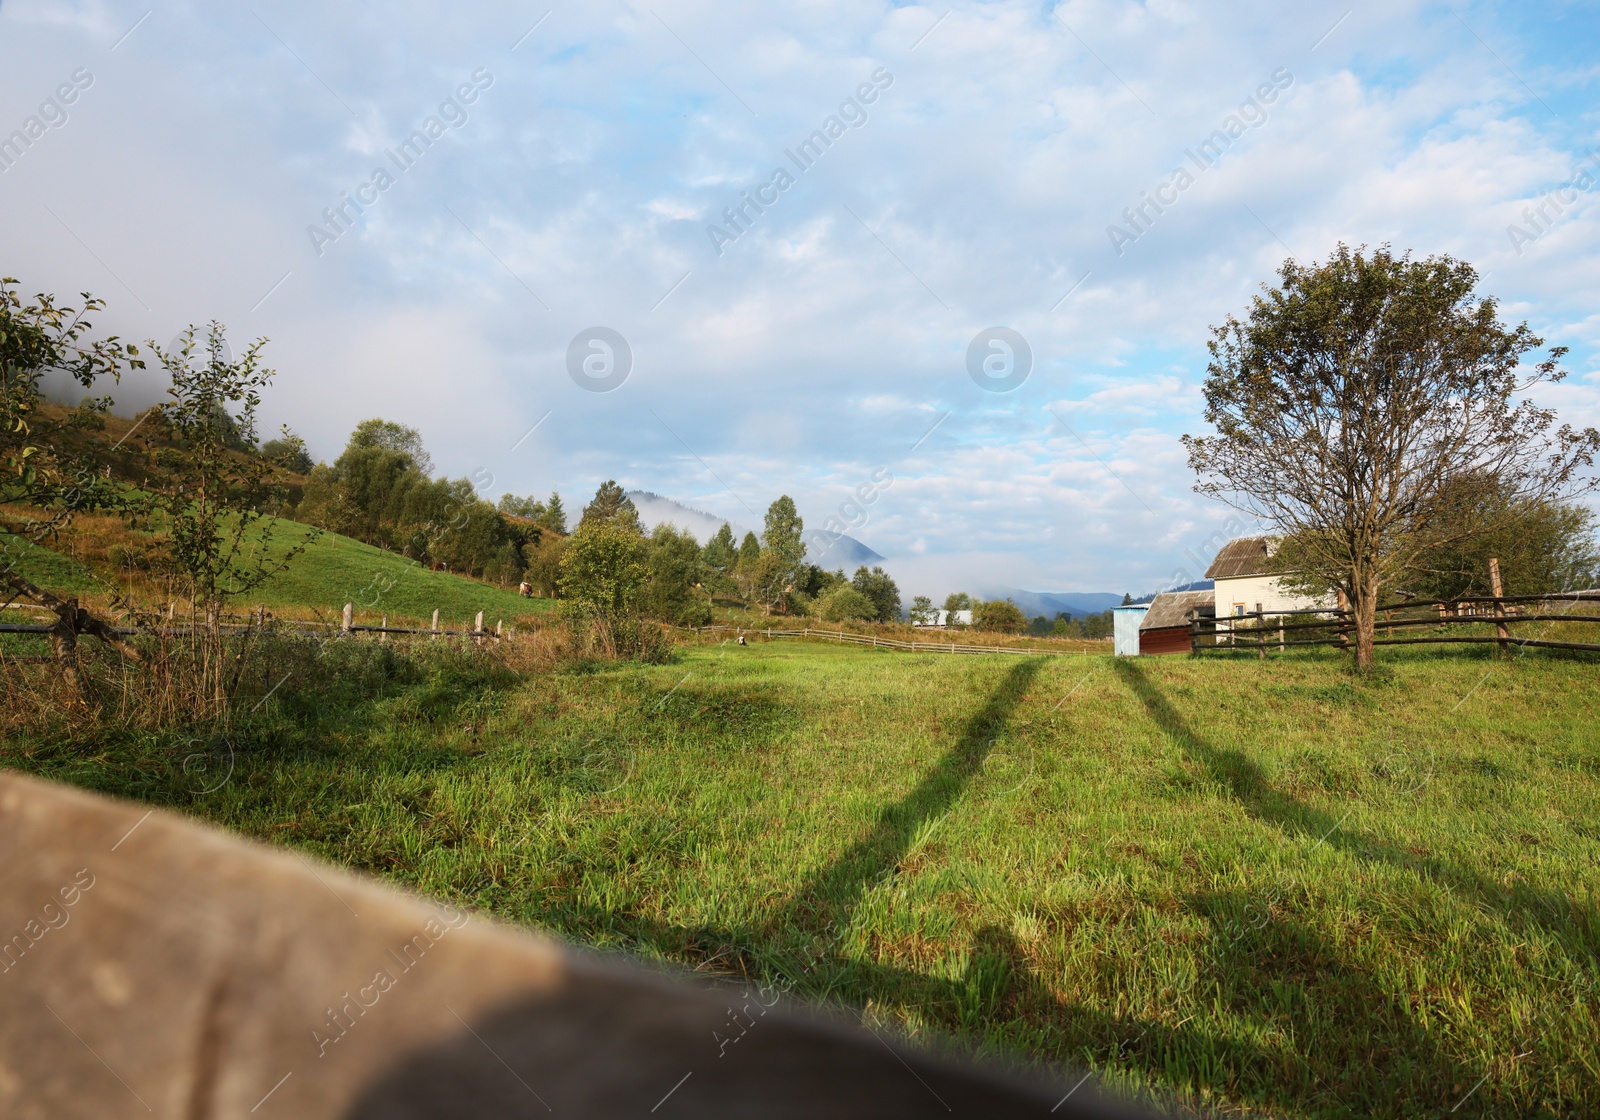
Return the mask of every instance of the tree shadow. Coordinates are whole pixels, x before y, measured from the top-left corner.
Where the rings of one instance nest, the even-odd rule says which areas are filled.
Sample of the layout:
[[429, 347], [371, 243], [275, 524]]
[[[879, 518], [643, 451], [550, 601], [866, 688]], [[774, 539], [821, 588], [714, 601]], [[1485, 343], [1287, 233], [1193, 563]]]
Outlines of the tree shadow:
[[[1415, 854], [1346, 825], [1345, 818], [1308, 805], [1272, 785], [1259, 765], [1242, 751], [1218, 747], [1199, 735], [1138, 666], [1125, 659], [1117, 660], [1114, 668], [1157, 725], [1173, 738], [1187, 755], [1204, 766], [1213, 779], [1224, 784], [1250, 816], [1294, 836], [1313, 839], [1365, 861], [1380, 863], [1443, 882], [1462, 893], [1467, 904], [1509, 922], [1517, 914], [1552, 935], [1571, 953], [1596, 955], [1593, 933], [1600, 925], [1593, 907], [1579, 904], [1561, 892], [1517, 888], [1506, 889], [1486, 877], [1437, 856]], [[1529, 894], [1549, 916], [1516, 903]], [[1557, 920], [1557, 914], [1570, 915], [1567, 920]]]
[[872, 883], [898, 866], [920, 828], [951, 808], [977, 773], [1043, 664], [1043, 659], [1031, 658], [1011, 666], [982, 708], [968, 720], [959, 739], [905, 797], [881, 810], [870, 832], [799, 886], [788, 903], [773, 915], [768, 928], [816, 930], [828, 920], [842, 928]]

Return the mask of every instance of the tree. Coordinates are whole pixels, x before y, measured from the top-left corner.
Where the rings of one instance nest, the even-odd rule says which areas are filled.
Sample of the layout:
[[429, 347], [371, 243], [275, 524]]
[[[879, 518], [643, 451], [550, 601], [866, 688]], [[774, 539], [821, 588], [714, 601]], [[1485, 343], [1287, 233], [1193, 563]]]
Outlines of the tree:
[[1008, 599], [975, 602], [972, 608], [975, 629], [1000, 632], [1015, 633], [1022, 631], [1027, 625], [1021, 610]]
[[379, 418], [373, 418], [359, 423], [353, 432], [347, 445], [347, 451], [371, 448], [382, 448], [404, 456], [409, 460], [410, 464], [425, 476], [431, 476], [434, 467], [431, 457], [425, 449], [422, 437], [419, 430]]
[[971, 597], [965, 592], [953, 592], [947, 596], [943, 609], [947, 612], [952, 612], [972, 609], [973, 603]]
[[706, 565], [718, 572], [726, 574], [731, 572], [738, 558], [738, 553], [733, 538], [731, 526], [724, 521], [717, 531], [706, 544], [703, 551], [703, 559]]
[[640, 603], [644, 613], [665, 621], [686, 626], [703, 625], [711, 619], [707, 597], [700, 592], [702, 571], [701, 548], [692, 536], [669, 523], [657, 526], [650, 536], [646, 559], [646, 583], [640, 595]]
[[1130, 593], [1125, 592], [1120, 605], [1126, 606], [1134, 604], [1134, 600]]
[[254, 341], [237, 360], [230, 360], [222, 324], [210, 323], [203, 357], [196, 353], [194, 327], [180, 334], [178, 349], [167, 351], [152, 343], [150, 347], [170, 377], [169, 400], [159, 407], [158, 422], [164, 445], [157, 450], [157, 463], [165, 470], [160, 482], [149, 490], [143, 511], [161, 510], [167, 519], [167, 547], [175, 567], [189, 578], [192, 597], [204, 610], [214, 639], [227, 599], [248, 593], [284, 569], [305, 549], [310, 537], [276, 556], [270, 546], [273, 523], [261, 509], [276, 488], [272, 465], [253, 453], [258, 442], [254, 423], [262, 392], [275, 375], [260, 364], [265, 338]]
[[876, 620], [883, 622], [900, 622], [901, 607], [900, 592], [893, 579], [880, 567], [867, 568], [863, 565], [857, 569], [852, 578], [852, 586], [874, 604]]
[[68, 434], [110, 401], [91, 399], [62, 419], [51, 419], [42, 413], [41, 379], [49, 371], [62, 371], [86, 389], [107, 376], [117, 381], [123, 368], [144, 369], [136, 346], [123, 344], [114, 336], [91, 342], [93, 326], [86, 316], [104, 310], [105, 304], [84, 292], [82, 309], [57, 304], [52, 296], [40, 294], [26, 304], [15, 291], [16, 279], [0, 277], [0, 503], [23, 503], [51, 511], [52, 515], [34, 529], [46, 532], [77, 510], [117, 504], [119, 489], [101, 477], [89, 455], [70, 452]]
[[851, 585], [847, 583], [834, 587], [820, 598], [817, 603], [818, 614], [824, 621], [872, 620], [877, 618], [878, 608], [874, 602]]
[[937, 619], [937, 612], [933, 606], [931, 598], [927, 596], [915, 596], [908, 614], [910, 622], [914, 625], [931, 625]]
[[1470, 479], [1454, 488], [1445, 506], [1464, 506], [1463, 516], [1487, 528], [1473, 536], [1425, 553], [1404, 589], [1420, 599], [1449, 599], [1493, 593], [1488, 564], [1492, 558], [1498, 561], [1504, 595], [1550, 594], [1600, 585], [1600, 554], [1595, 537], [1596, 515], [1589, 509], [1572, 503], [1515, 500], [1506, 496], [1488, 480]]
[[632, 611], [647, 576], [645, 539], [622, 519], [593, 518], [586, 521], [567, 542], [560, 559], [562, 593], [564, 597], [584, 603], [604, 617], [619, 617]]
[[741, 569], [755, 563], [761, 553], [761, 546], [754, 532], [747, 532], [740, 545], [737, 565]]
[[542, 521], [543, 527], [555, 533], [565, 536], [568, 532], [566, 517], [560, 496], [553, 490], [545, 505]]
[[1302, 589], [1343, 591], [1354, 615], [1356, 666], [1363, 672], [1372, 665], [1376, 606], [1387, 589], [1403, 586], [1430, 554], [1489, 529], [1449, 499], [1453, 487], [1469, 476], [1493, 480], [1499, 492], [1518, 502], [1561, 500], [1595, 485], [1579, 476], [1600, 448], [1600, 431], [1575, 431], [1523, 396], [1537, 385], [1562, 380], [1560, 346], [1527, 371], [1522, 357], [1544, 345], [1524, 323], [1509, 331], [1498, 319], [1495, 299], [1475, 296], [1477, 275], [1470, 265], [1446, 256], [1417, 261], [1383, 247], [1369, 254], [1341, 244], [1324, 264], [1283, 263], [1279, 285], [1254, 298], [1246, 321], [1231, 316], [1211, 333], [1205, 415], [1216, 435], [1183, 437], [1199, 492], [1217, 497], [1267, 523], [1285, 538], [1274, 561]]
[[765, 517], [764, 531], [761, 544], [776, 554], [782, 562], [791, 582], [798, 571], [806, 553], [806, 547], [801, 537], [804, 524], [792, 499], [787, 495], [783, 495], [771, 503]]
[[[124, 346], [115, 336], [90, 342], [91, 322], [85, 317], [106, 305], [84, 292], [82, 310], [59, 304], [43, 293], [27, 304], [16, 294], [14, 278], [0, 278], [0, 526], [12, 533], [0, 555], [0, 590], [7, 604], [23, 596], [55, 612], [59, 618], [48, 639], [76, 700], [83, 701], [76, 654], [77, 634], [90, 632], [135, 661], [140, 657], [107, 623], [79, 607], [76, 597], [63, 598], [37, 586], [15, 569], [13, 548], [33, 546], [59, 528], [79, 510], [97, 508], [129, 508], [124, 488], [99, 471], [89, 454], [68, 450], [73, 427], [94, 425], [109, 399], [89, 400], [58, 421], [42, 414], [40, 382], [46, 371], [62, 371], [86, 389], [103, 377], [119, 378], [122, 368], [144, 368], [135, 345]], [[4, 505], [15, 502], [42, 513], [30, 513], [24, 526], [11, 524]]]
[[546, 512], [545, 503], [530, 496], [526, 497], [505, 493], [500, 497], [496, 508], [503, 513], [529, 520], [541, 520]]
[[267, 441], [261, 445], [260, 453], [263, 458], [276, 462], [287, 470], [300, 475], [308, 474], [313, 468], [314, 464], [306, 448], [305, 441], [286, 426], [282, 427], [280, 437]]
[[769, 615], [773, 608], [783, 600], [788, 586], [788, 574], [784, 559], [770, 549], [761, 549], [753, 560], [746, 564], [741, 560], [738, 576], [741, 592], [749, 599], [762, 604]]
[[614, 480], [606, 480], [597, 490], [595, 496], [585, 508], [580, 520], [579, 529], [594, 522], [614, 522], [642, 535], [642, 530], [636, 508]]

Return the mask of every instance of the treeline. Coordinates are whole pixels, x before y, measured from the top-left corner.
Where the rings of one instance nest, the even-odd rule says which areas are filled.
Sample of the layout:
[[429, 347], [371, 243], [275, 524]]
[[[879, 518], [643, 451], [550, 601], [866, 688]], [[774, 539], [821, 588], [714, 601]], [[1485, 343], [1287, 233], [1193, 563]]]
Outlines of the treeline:
[[848, 579], [840, 568], [832, 573], [805, 561], [803, 522], [790, 496], [782, 495], [769, 506], [761, 536], [749, 531], [737, 544], [727, 522], [702, 547], [691, 534], [667, 523], [645, 533], [634, 505], [610, 479], [598, 489], [571, 537], [550, 546], [557, 555], [552, 571], [537, 572], [558, 597], [610, 617], [635, 611], [676, 625], [697, 626], [710, 622], [714, 605], [759, 605], [768, 613], [813, 616], [834, 622], [848, 619], [898, 621], [901, 609], [899, 588], [881, 568], [861, 567]]
[[770, 614], [812, 615], [828, 620], [900, 620], [900, 589], [883, 569], [862, 567], [852, 577], [805, 562], [804, 524], [790, 496], [781, 496], [769, 506], [762, 535], [750, 531], [738, 542], [727, 522], [703, 546], [691, 534], [668, 523], [646, 532], [632, 503], [613, 479], [601, 485], [570, 535], [560, 494], [541, 500], [504, 493], [495, 505], [480, 497], [470, 479], [432, 478], [432, 464], [419, 431], [387, 420], [373, 418], [358, 425], [335, 463], [311, 466], [294, 518], [401, 554], [433, 567], [513, 586], [523, 583], [542, 596], [575, 602], [611, 616], [638, 613], [681, 626], [708, 623], [714, 604], [757, 605]]
[[[915, 596], [907, 616], [914, 625], [942, 625], [954, 629], [969, 628], [980, 631], [1020, 634], [1025, 632], [1033, 636], [1098, 640], [1111, 634], [1112, 616], [1110, 611], [1075, 618], [1065, 612], [1057, 612], [1053, 620], [1042, 615], [1029, 619], [1011, 599], [984, 600], [963, 592], [953, 592], [946, 597], [942, 610], [934, 608], [931, 597]], [[971, 611], [971, 624], [957, 620], [957, 613]]]

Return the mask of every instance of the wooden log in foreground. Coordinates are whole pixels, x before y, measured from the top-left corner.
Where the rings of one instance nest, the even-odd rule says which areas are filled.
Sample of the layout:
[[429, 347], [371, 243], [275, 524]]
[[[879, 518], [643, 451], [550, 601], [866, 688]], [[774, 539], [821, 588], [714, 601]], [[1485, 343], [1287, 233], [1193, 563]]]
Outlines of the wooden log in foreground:
[[204, 1117], [220, 1120], [412, 1120], [562, 1116], [923, 1117], [1132, 1117], [1140, 1114], [1081, 1085], [1028, 1081], [898, 1044], [779, 1004], [771, 1008], [539, 938], [160, 811], [0, 771], [0, 992], [0, 1116], [11, 1118]]

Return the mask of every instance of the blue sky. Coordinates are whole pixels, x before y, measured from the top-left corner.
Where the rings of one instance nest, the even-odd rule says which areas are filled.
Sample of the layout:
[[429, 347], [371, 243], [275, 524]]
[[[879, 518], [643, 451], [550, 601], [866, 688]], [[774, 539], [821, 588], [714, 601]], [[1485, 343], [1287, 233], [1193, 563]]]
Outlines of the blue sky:
[[[128, 337], [165, 341], [187, 323], [221, 319], [237, 341], [264, 335], [279, 377], [266, 408], [331, 460], [356, 422], [376, 414], [420, 428], [440, 469], [479, 480], [486, 495], [558, 491], [576, 507], [608, 476], [750, 525], [780, 492], [792, 494], [810, 526], [834, 518], [890, 560], [905, 592], [1152, 589], [1169, 581], [1231, 513], [1194, 495], [1178, 436], [1199, 430], [1207, 327], [1245, 304], [1285, 257], [1320, 258], [1339, 240], [1457, 255], [1475, 264], [1507, 315], [1572, 348], [1569, 382], [1544, 395], [1571, 423], [1600, 423], [1600, 184], [1533, 229], [1521, 215], [1587, 165], [1600, 174], [1593, 6], [1103, 3], [894, 6], [867, 3], [431, 6], [316, 6], [264, 0], [242, 7], [5, 1], [0, 7], [0, 134], [20, 128], [77, 73], [75, 99], [0, 175], [0, 268], [30, 290], [93, 291], [112, 302], [102, 324]], [[1031, 373], [1015, 392], [986, 392], [967, 373], [968, 344], [993, 326], [1018, 331], [1034, 354]], [[627, 380], [606, 394], [580, 388], [566, 368], [574, 336], [596, 325], [622, 334], [634, 357]], [[1233, 114], [1252, 121], [1210, 167], [1187, 156]], [[805, 170], [786, 155], [833, 116], [840, 134]], [[432, 116], [439, 136], [403, 170], [386, 155]], [[761, 188], [770, 200], [735, 240], [722, 212]], [[372, 200], [344, 231], [322, 216], [361, 188]], [[1157, 190], [1171, 202], [1138, 233], [1122, 215]], [[158, 395], [154, 377], [125, 387], [129, 406]], [[1513, 245], [1512, 223], [1538, 236]]]

